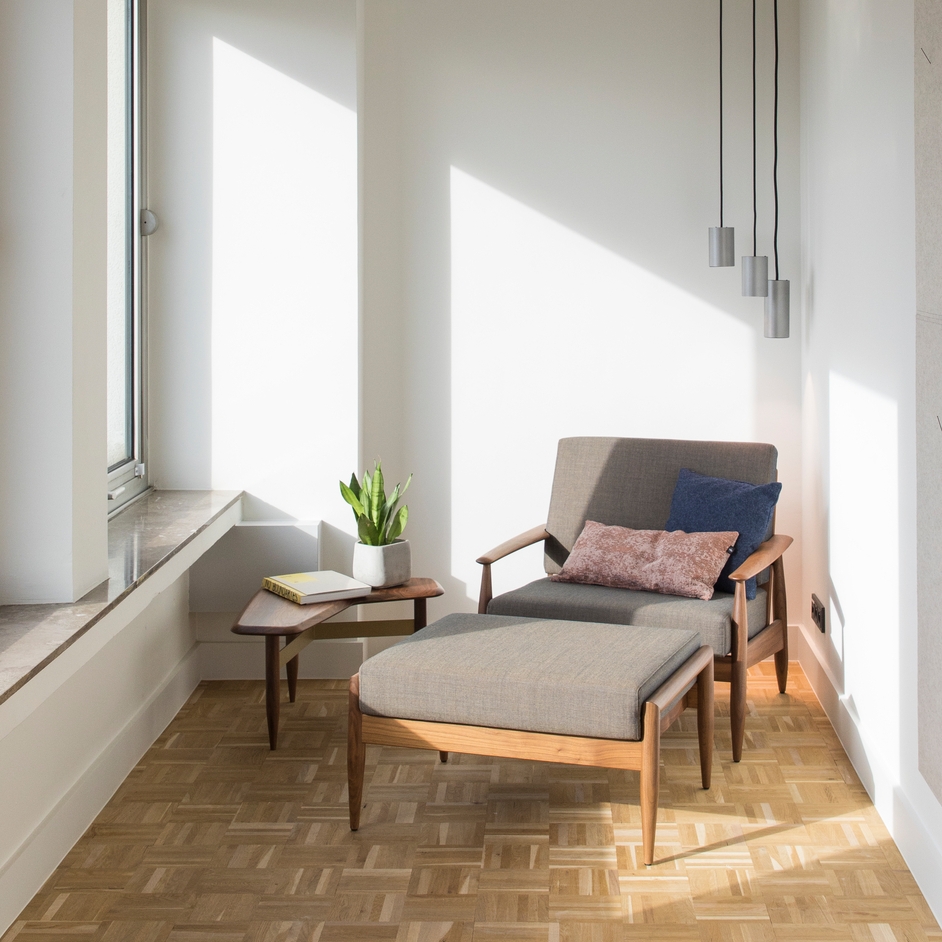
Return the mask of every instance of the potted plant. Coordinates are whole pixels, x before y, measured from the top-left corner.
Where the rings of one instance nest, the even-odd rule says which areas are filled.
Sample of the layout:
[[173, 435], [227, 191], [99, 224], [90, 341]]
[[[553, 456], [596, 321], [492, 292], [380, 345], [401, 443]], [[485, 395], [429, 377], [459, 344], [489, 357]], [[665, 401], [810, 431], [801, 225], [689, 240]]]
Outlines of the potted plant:
[[409, 542], [400, 538], [408, 519], [408, 505], [397, 509], [400, 500], [411, 481], [411, 473], [404, 486], [397, 484], [387, 500], [380, 460], [376, 460], [373, 474], [364, 471], [362, 485], [353, 473], [349, 485], [339, 482], [343, 498], [353, 509], [357, 524], [359, 539], [354, 548], [352, 577], [377, 588], [383, 588], [401, 584], [411, 578], [411, 550]]

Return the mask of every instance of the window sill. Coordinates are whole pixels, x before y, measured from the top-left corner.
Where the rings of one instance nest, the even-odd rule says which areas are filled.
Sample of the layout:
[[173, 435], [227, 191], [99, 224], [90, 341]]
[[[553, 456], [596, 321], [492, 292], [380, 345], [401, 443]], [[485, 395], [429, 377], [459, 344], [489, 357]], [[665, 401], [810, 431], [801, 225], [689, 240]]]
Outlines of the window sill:
[[193, 491], [151, 490], [110, 519], [108, 524], [109, 578], [75, 603], [0, 606], [0, 704], [5, 701], [51, 663], [199, 536], [241, 501], [241, 491]]

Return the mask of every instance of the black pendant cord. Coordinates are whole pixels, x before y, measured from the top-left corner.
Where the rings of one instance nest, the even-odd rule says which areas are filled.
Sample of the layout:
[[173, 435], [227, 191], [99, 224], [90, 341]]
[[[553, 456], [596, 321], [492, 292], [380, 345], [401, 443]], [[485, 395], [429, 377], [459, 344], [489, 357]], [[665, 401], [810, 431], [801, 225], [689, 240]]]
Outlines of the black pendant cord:
[[779, 41], [778, 18], [778, 0], [774, 0], [773, 4], [774, 26], [774, 90], [773, 135], [773, 176], [774, 210], [773, 246], [775, 270], [775, 279], [779, 281], [778, 229], [779, 221], [779, 204], [777, 172], [778, 168], [778, 112], [779, 90]]
[[753, 133], [753, 256], [757, 256], [757, 156], [756, 147], [757, 129], [756, 106], [756, 0], [753, 0], [752, 5], [752, 109]]
[[723, 158], [723, 39], [723, 0], [719, 0], [719, 156], [720, 184], [719, 188], [720, 200], [720, 227], [724, 227], [724, 192], [723, 181], [724, 177]]

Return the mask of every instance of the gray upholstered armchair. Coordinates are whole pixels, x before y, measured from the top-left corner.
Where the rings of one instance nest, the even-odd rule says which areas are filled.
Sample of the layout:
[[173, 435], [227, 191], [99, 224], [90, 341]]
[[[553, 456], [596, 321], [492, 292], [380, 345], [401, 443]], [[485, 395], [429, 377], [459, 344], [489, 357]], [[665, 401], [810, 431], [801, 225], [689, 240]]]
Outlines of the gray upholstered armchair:
[[[768, 444], [590, 437], [560, 440], [547, 523], [509, 540], [477, 559], [484, 566], [478, 612], [667, 628], [695, 629], [715, 653], [715, 679], [731, 684], [731, 721], [733, 761], [741, 760], [746, 710], [746, 668], [774, 654], [779, 689], [784, 694], [787, 680], [787, 610], [782, 555], [792, 541], [791, 537], [774, 534], [774, 516], [764, 543], [729, 576], [735, 587], [734, 594], [716, 592], [710, 601], [627, 589], [551, 581], [548, 576], [559, 571], [587, 520], [636, 529], [663, 530], [670, 514], [672, 496], [680, 470], [686, 468], [709, 476], [763, 485], [776, 480], [777, 449]], [[492, 598], [491, 564], [515, 550], [543, 541], [546, 577]], [[747, 601], [746, 580], [757, 575], [759, 586], [755, 600]]]

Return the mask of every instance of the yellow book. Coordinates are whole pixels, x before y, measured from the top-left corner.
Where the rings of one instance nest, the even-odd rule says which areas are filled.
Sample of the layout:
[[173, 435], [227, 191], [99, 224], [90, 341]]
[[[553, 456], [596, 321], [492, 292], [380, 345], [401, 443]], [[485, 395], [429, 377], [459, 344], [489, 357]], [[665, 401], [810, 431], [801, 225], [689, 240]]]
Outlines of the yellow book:
[[361, 597], [370, 593], [371, 586], [335, 571], [326, 570], [265, 577], [261, 587], [298, 604], [306, 604]]

